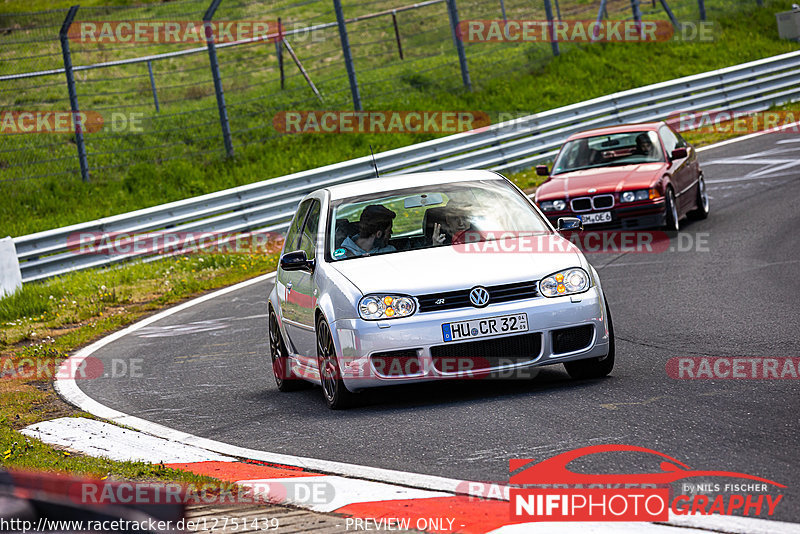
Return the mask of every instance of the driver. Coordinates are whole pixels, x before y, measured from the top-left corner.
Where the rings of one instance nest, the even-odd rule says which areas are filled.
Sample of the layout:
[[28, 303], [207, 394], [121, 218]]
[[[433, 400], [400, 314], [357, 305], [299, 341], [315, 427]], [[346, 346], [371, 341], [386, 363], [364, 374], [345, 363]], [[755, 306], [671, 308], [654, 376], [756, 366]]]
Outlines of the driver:
[[648, 134], [646, 133], [640, 133], [636, 138], [636, 143], [637, 147], [636, 152], [638, 154], [644, 155], [648, 157], [655, 157], [655, 148]]
[[467, 241], [469, 234], [479, 235], [477, 231], [472, 224], [471, 217], [469, 211], [465, 206], [447, 204], [445, 214], [445, 226], [435, 222], [433, 229], [432, 245], [459, 244], [463, 244]]
[[396, 251], [396, 247], [387, 244], [392, 234], [393, 219], [397, 216], [395, 212], [381, 205], [369, 205], [361, 212], [359, 223], [359, 234], [347, 237], [340, 246], [345, 249], [348, 257], [377, 254]]

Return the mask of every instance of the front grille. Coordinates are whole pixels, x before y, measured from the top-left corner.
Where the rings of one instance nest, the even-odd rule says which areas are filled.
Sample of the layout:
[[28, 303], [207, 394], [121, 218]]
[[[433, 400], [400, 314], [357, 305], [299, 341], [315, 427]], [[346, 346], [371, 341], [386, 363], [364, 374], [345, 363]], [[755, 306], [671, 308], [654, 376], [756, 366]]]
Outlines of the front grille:
[[580, 199], [575, 199], [571, 201], [571, 206], [573, 211], [577, 212], [582, 211], [588, 211], [592, 208], [591, 204], [591, 200], [588, 198], [578, 198]]
[[441, 372], [475, 371], [535, 360], [539, 356], [541, 349], [541, 333], [529, 333], [518, 335], [488, 339], [445, 344], [431, 347], [430, 351], [434, 367]]
[[583, 349], [589, 346], [593, 338], [594, 330], [594, 325], [582, 325], [584, 326], [566, 328], [552, 331], [553, 353], [558, 354], [567, 353]]
[[605, 209], [613, 207], [614, 203], [614, 196], [608, 194], [593, 196], [592, 203], [594, 208], [599, 210], [600, 209]]
[[371, 358], [374, 369], [379, 375], [386, 376], [396, 376], [415, 375], [420, 373], [422, 369], [417, 353], [418, 349], [404, 349], [406, 350], [391, 351], [373, 354]]
[[[472, 306], [469, 297], [470, 289], [461, 290], [417, 296], [420, 312], [439, 311]], [[505, 302], [538, 297], [538, 281], [527, 281], [493, 286], [485, 286], [489, 293], [489, 304]]]

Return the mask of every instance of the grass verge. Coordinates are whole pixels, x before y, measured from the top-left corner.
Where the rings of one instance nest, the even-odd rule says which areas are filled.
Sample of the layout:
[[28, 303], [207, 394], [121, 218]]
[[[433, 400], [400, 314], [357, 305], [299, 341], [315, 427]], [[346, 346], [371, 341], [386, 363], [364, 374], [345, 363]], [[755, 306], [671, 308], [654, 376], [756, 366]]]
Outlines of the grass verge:
[[275, 269], [276, 255], [219, 255], [183, 256], [146, 263], [132, 263], [109, 269], [77, 272], [46, 281], [27, 284], [15, 294], [0, 301], [0, 464], [8, 468], [60, 471], [102, 478], [175, 481], [199, 485], [215, 482], [212, 478], [140, 462], [121, 462], [73, 454], [24, 436], [18, 430], [33, 423], [64, 416], [92, 417], [64, 403], [53, 390], [52, 382], [59, 365], [71, 352], [111, 332], [134, 322], [158, 310], [213, 289], [230, 285]]

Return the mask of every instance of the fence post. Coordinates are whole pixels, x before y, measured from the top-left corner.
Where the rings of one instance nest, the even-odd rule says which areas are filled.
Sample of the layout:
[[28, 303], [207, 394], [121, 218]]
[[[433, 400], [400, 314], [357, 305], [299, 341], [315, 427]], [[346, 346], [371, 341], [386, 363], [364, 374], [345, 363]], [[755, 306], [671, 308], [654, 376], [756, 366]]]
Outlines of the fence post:
[[392, 10], [392, 17], [393, 25], [395, 33], [396, 41], [398, 47], [398, 51], [400, 59], [403, 60], [404, 58], [402, 47], [401, 38], [399, 33], [399, 29], [397, 21], [396, 12], [395, 10]]
[[75, 5], [70, 8], [60, 30], [59, 34], [66, 77], [72, 114], [72, 124], [75, 131], [75, 136], [82, 178], [84, 182], [89, 182], [89, 172], [88, 163], [77, 97], [70, 50], [68, 31], [77, 13], [79, 6]]
[[548, 26], [549, 36], [551, 44], [552, 50], [554, 56], [558, 56], [560, 53], [559, 46], [554, 29], [554, 21], [551, 3], [550, 4], [550, 0], [544, 0], [545, 7], [546, 17], [548, 21]]
[[362, 111], [361, 100], [356, 75], [354, 68], [344, 16], [340, 0], [333, 0], [334, 7], [338, 25], [339, 34], [345, 62], [346, 69], [348, 76], [355, 111]]
[[593, 31], [592, 38], [593, 41], [597, 40], [598, 38], [599, 27], [605, 13], [607, 17], [607, 13], [604, 12], [606, 8], [606, 0], [601, 0], [596, 19], [596, 24]]
[[160, 112], [160, 108], [158, 98], [152, 67], [151, 61], [147, 61], [147, 65], [148, 69], [151, 86], [152, 93], [153, 95], [155, 108], [157, 113]]
[[660, 0], [661, 5], [667, 14], [673, 26], [676, 30], [680, 28], [680, 24], [678, 20], [672, 11], [667, 3], [667, 0]]
[[633, 18], [637, 26], [641, 23], [641, 12], [639, 6], [639, 0], [630, 0]]
[[280, 16], [277, 21], [278, 29], [278, 36], [275, 43], [276, 47], [276, 52], [277, 58], [280, 74], [280, 86], [282, 91], [285, 87], [285, 78], [283, 60], [283, 39], [282, 24]]
[[211, 21], [221, 1], [222, 0], [212, 0], [211, 4], [207, 10], [203, 18], [205, 34], [209, 56], [217, 102], [226, 153], [229, 158], [234, 155], [229, 124], [222, 83], [220, 75], [212, 26]]
[[642, 36], [642, 27], [641, 23], [642, 19], [639, 4], [639, 0], [630, 0], [633, 17], [635, 24], [636, 29], [639, 36]]
[[704, 21], [706, 20], [706, 13], [704, 0], [698, 0], [699, 14], [701, 20]]
[[460, 33], [459, 26], [459, 17], [456, 2], [456, 0], [446, 0], [453, 38], [456, 47], [464, 86], [468, 91], [472, 90], [471, 82], [463, 43]]

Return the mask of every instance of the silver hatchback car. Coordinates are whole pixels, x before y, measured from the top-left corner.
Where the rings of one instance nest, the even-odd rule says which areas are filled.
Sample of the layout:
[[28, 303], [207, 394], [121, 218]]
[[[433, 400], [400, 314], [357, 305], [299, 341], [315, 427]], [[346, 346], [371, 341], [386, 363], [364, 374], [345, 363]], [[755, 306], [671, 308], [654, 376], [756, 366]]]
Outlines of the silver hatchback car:
[[[287, 232], [274, 287], [269, 297], [269, 337], [273, 372], [279, 391], [290, 391], [311, 383], [321, 385], [328, 407], [335, 409], [350, 406], [357, 391], [365, 388], [431, 380], [494, 377], [532, 377], [537, 366], [563, 363], [572, 378], [597, 378], [609, 374], [614, 364], [614, 339], [610, 313], [596, 272], [577, 247], [558, 233], [529, 198], [503, 176], [490, 171], [443, 171], [370, 179], [317, 190], [303, 198]], [[580, 219], [565, 218], [558, 221], [559, 230], [580, 230]]]

